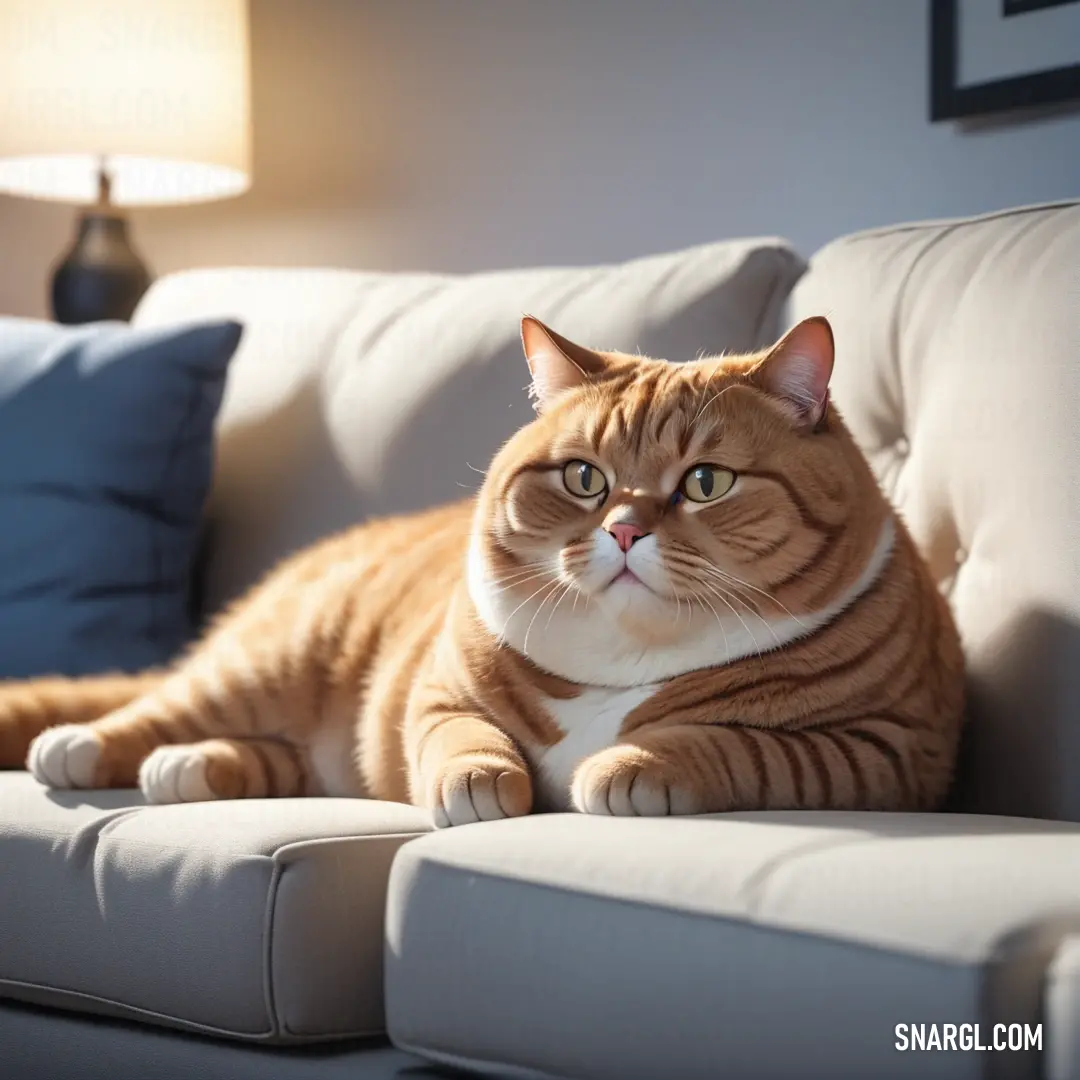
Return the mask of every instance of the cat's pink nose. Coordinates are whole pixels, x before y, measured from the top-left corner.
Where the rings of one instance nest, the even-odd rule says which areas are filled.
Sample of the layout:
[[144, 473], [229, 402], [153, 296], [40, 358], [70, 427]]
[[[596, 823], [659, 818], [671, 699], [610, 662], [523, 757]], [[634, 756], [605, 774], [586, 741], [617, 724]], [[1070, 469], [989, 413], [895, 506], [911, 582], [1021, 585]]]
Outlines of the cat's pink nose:
[[614, 523], [607, 527], [609, 532], [615, 539], [623, 552], [627, 552], [636, 541], [647, 535], [643, 529], [634, 524], [626, 523]]

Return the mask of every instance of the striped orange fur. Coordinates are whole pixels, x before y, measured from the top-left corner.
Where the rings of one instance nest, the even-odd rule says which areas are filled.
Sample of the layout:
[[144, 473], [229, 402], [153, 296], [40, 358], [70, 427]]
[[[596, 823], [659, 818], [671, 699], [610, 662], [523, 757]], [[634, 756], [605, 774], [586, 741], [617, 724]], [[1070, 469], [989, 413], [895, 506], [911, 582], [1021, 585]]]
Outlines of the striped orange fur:
[[950, 782], [964, 707], [964, 662], [952, 618], [903, 524], [886, 501], [827, 394], [834, 344], [825, 319], [807, 320], [762, 354], [674, 363], [584, 349], [527, 317], [522, 331], [539, 414], [495, 456], [477, 498], [409, 517], [373, 522], [324, 541], [288, 560], [216, 621], [202, 641], [169, 672], [0, 685], [0, 766], [27, 765], [42, 782], [61, 787], [141, 786], [150, 802], [319, 794], [410, 801], [430, 808], [440, 826], [517, 815], [540, 809], [647, 815], [763, 808], [928, 809], [938, 806]]

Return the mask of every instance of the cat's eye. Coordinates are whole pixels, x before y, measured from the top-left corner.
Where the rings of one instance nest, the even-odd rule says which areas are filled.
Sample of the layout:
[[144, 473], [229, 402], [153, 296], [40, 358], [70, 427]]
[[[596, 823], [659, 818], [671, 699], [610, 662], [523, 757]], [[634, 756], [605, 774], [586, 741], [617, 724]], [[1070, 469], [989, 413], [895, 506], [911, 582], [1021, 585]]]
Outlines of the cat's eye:
[[683, 477], [679, 490], [689, 500], [698, 503], [706, 503], [713, 502], [729, 492], [734, 484], [736, 477], [732, 471], [722, 467], [708, 464], [699, 464], [691, 468]]
[[562, 475], [565, 487], [574, 496], [580, 498], [592, 498], [600, 495], [606, 490], [607, 482], [603, 473], [596, 467], [587, 462], [579, 460], [572, 460], [564, 467]]

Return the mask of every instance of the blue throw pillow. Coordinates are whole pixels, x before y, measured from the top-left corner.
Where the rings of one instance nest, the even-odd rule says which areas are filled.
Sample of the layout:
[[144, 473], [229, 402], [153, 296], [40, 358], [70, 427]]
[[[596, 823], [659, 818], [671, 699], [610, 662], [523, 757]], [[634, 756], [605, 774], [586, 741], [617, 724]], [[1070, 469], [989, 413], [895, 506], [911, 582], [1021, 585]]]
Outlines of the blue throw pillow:
[[188, 602], [202, 511], [211, 480], [214, 426], [230, 360], [242, 333], [240, 324], [224, 321], [143, 330], [109, 322], [71, 329], [27, 319], [0, 319], [0, 680], [48, 674], [78, 675], [114, 670], [134, 671], [169, 661], [193, 634]]

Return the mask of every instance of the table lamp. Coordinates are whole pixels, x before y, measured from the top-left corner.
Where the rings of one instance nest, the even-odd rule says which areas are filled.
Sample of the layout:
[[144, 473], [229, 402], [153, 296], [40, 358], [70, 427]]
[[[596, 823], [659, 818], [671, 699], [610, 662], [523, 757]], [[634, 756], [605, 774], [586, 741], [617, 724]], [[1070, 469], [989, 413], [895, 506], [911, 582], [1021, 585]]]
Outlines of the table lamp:
[[75, 239], [54, 267], [51, 298], [54, 317], [63, 324], [129, 318], [152, 277], [132, 246], [122, 207], [203, 201], [242, 194], [251, 182], [247, 0], [0, 0], [0, 192], [88, 205], [79, 215]]

